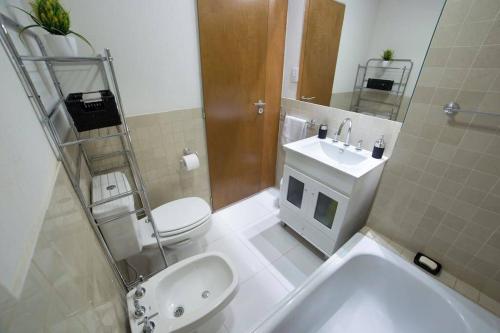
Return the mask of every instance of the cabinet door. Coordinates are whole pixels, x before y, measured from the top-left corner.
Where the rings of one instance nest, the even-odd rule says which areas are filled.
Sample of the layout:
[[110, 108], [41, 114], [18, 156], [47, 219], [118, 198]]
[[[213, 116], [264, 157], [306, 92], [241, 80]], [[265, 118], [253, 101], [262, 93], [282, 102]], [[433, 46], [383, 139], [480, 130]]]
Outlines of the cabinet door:
[[286, 206], [296, 211], [300, 211], [304, 216], [308, 214], [310, 203], [310, 198], [307, 194], [309, 193], [309, 185], [310, 179], [304, 175], [286, 166], [285, 165], [283, 180], [283, 184], [281, 190], [281, 204]]
[[334, 235], [337, 227], [343, 220], [346, 214], [349, 198], [332, 189], [315, 181], [309, 185], [310, 191], [310, 195], [312, 198], [312, 208], [309, 217], [317, 228], [328, 233], [331, 238]]

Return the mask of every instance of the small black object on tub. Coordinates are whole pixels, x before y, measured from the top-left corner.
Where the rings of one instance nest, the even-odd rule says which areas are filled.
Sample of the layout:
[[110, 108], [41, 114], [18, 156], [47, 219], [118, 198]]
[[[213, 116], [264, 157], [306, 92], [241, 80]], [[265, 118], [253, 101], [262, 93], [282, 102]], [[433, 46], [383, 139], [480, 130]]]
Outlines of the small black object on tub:
[[68, 95], [65, 101], [66, 106], [72, 118], [76, 128], [79, 132], [92, 130], [94, 129], [119, 125], [121, 124], [121, 119], [117, 109], [115, 98], [113, 94], [110, 90], [100, 90], [102, 91], [83, 93], [73, 93]]
[[418, 266], [422, 268], [431, 274], [436, 275], [440, 272], [442, 265], [433, 259], [419, 252], [418, 252], [415, 257], [414, 259], [414, 263]]

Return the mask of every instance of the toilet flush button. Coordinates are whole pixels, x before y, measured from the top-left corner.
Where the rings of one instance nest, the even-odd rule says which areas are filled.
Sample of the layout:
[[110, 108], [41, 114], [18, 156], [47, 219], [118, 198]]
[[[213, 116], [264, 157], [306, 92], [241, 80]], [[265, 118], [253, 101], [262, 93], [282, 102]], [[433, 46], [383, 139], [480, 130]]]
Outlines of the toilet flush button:
[[116, 185], [110, 185], [105, 188], [110, 191], [115, 189], [116, 187]]

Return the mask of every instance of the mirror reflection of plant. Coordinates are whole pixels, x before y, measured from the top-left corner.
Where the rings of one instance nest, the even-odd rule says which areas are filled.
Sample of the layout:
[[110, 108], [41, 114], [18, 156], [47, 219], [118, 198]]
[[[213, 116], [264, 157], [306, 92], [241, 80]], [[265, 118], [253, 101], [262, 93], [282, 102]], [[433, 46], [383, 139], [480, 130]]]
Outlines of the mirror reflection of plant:
[[389, 61], [393, 60], [394, 56], [394, 50], [390, 49], [385, 49], [387, 50], [384, 50], [382, 55], [381, 56], [384, 61]]
[[69, 12], [60, 4], [59, 0], [35, 0], [30, 3], [33, 14], [19, 7], [13, 6], [15, 8], [27, 14], [36, 23], [22, 28], [19, 33], [20, 34], [29, 29], [37, 27], [41, 28], [54, 35], [66, 36], [72, 34], [80, 38], [93, 49], [91, 43], [84, 37], [80, 34], [70, 30], [70, 21]]

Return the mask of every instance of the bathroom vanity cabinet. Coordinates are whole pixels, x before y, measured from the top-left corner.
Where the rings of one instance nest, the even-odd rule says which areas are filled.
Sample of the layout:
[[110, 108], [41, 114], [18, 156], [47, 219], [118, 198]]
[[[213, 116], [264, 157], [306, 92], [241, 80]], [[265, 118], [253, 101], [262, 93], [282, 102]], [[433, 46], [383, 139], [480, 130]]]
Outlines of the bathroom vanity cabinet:
[[280, 191], [280, 219], [327, 256], [331, 255], [365, 224], [386, 159], [379, 160], [363, 174], [352, 175], [320, 162], [308, 156], [298, 153], [287, 148], [283, 180]]

